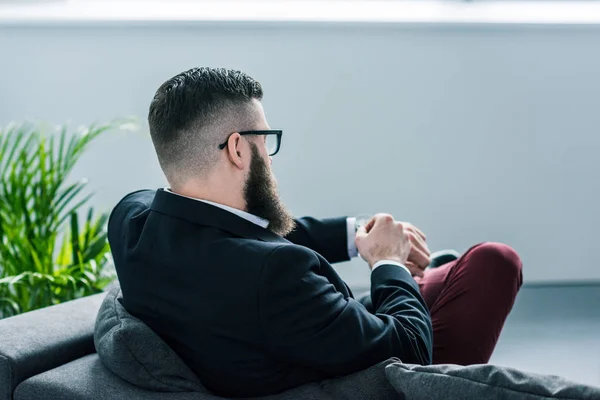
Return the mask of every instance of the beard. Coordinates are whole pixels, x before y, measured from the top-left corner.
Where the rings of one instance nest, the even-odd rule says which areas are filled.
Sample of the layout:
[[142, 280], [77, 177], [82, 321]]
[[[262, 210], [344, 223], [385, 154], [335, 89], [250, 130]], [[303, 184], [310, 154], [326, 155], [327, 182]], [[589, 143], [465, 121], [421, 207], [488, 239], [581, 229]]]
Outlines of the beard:
[[260, 155], [259, 151], [256, 145], [251, 142], [252, 157], [249, 174], [244, 187], [244, 196], [247, 212], [269, 221], [268, 229], [277, 234], [283, 237], [290, 233], [295, 227], [294, 219], [279, 197], [275, 180], [269, 168], [264, 160]]

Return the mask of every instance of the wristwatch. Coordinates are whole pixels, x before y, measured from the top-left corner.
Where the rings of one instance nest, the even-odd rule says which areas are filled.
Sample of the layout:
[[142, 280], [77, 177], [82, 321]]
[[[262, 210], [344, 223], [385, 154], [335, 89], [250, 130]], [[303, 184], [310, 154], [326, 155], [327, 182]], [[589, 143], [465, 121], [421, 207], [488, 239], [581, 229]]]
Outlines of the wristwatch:
[[366, 226], [368, 223], [373, 217], [372, 215], [368, 214], [360, 214], [355, 217], [355, 232], [359, 232], [357, 231], [362, 227]]

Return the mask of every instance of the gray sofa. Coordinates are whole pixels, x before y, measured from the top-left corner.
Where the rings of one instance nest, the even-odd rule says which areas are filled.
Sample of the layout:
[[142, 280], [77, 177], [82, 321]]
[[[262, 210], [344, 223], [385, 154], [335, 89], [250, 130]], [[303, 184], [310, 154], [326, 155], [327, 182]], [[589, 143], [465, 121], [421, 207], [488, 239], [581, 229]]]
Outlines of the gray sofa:
[[[96, 314], [106, 294], [97, 295], [5, 319], [0, 321], [0, 400], [21, 399], [31, 399], [30, 393], [38, 391], [43, 392], [47, 390], [45, 399], [69, 398], [65, 393], [74, 390], [81, 378], [100, 383], [103, 369], [95, 351], [93, 340], [93, 332]], [[113, 381], [110, 376], [108, 382]]]
[[[196, 376], [187, 375], [185, 366], [178, 363], [178, 357], [148, 328], [126, 312], [119, 302], [119, 289], [101, 294], [6, 319], [0, 321], [0, 400], [67, 399], [71, 400], [96, 399], [133, 400], [137, 399], [212, 400], [222, 399], [205, 390]], [[600, 389], [570, 382], [558, 377], [525, 373], [507, 368], [483, 365], [465, 367], [449, 365], [423, 366], [402, 364], [396, 359], [391, 359], [356, 374], [311, 384], [282, 393], [264, 398], [274, 400], [300, 399], [483, 399], [600, 399]], [[94, 332], [97, 315], [96, 342], [101, 358], [95, 351]]]
[[[95, 399], [130, 400], [138, 399], [209, 400], [221, 400], [201, 387], [193, 391], [168, 391], [168, 386], [159, 391], [136, 386], [111, 372], [99, 358], [94, 345], [94, 334], [95, 320], [107, 293], [96, 295], [5, 319], [0, 321], [0, 400], [10, 400], [65, 399], [72, 400]], [[301, 398], [326, 399], [349, 398], [367, 382], [373, 387], [381, 386], [381, 398], [401, 398], [385, 380], [384, 366], [396, 360], [390, 360], [362, 373], [357, 377], [349, 377], [308, 385], [280, 395], [265, 397], [279, 400]], [[176, 374], [170, 374], [170, 379], [177, 379]], [[354, 385], [344, 384], [350, 379]], [[165, 354], [161, 354], [157, 359], [164, 359]], [[328, 392], [338, 393], [334, 398]]]

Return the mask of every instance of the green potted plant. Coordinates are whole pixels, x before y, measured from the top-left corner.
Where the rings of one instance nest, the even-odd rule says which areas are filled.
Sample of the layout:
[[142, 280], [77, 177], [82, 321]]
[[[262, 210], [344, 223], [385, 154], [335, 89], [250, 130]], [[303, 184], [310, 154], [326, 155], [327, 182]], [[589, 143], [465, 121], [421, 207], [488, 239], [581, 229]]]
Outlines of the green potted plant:
[[80, 128], [76, 133], [70, 132], [67, 124], [54, 132], [49, 132], [40, 125], [30, 124], [11, 125], [0, 129], [0, 318], [6, 317], [101, 292], [115, 277], [106, 233], [107, 213], [96, 213], [88, 204], [92, 194], [86, 192], [87, 184], [86, 180], [70, 181], [69, 174], [84, 152], [96, 138], [111, 129], [123, 126], [116, 122]]

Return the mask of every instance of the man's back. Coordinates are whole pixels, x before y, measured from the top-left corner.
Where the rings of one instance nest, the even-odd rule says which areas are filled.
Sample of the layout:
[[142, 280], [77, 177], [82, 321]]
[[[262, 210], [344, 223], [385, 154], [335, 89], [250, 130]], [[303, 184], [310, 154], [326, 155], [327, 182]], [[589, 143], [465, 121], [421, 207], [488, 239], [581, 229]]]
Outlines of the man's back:
[[[429, 363], [431, 356], [431, 331], [427, 311], [415, 285], [401, 275], [406, 273], [395, 267], [380, 267], [381, 282], [373, 300], [378, 304], [378, 296], [385, 298], [386, 286], [396, 293], [396, 300], [379, 300], [380, 312], [404, 312], [408, 318], [416, 318], [416, 323], [405, 323], [388, 315], [373, 316], [351, 297], [351, 293], [325, 258], [312, 250], [292, 243], [242, 218], [214, 206], [159, 190], [136, 192], [124, 198], [114, 210], [109, 223], [109, 238], [123, 293], [124, 306], [161, 336], [197, 374], [207, 387], [219, 394], [231, 396], [255, 396], [278, 392], [311, 381], [355, 371], [392, 356], [398, 356], [409, 362]], [[398, 296], [398, 291], [407, 291], [407, 296]]]

